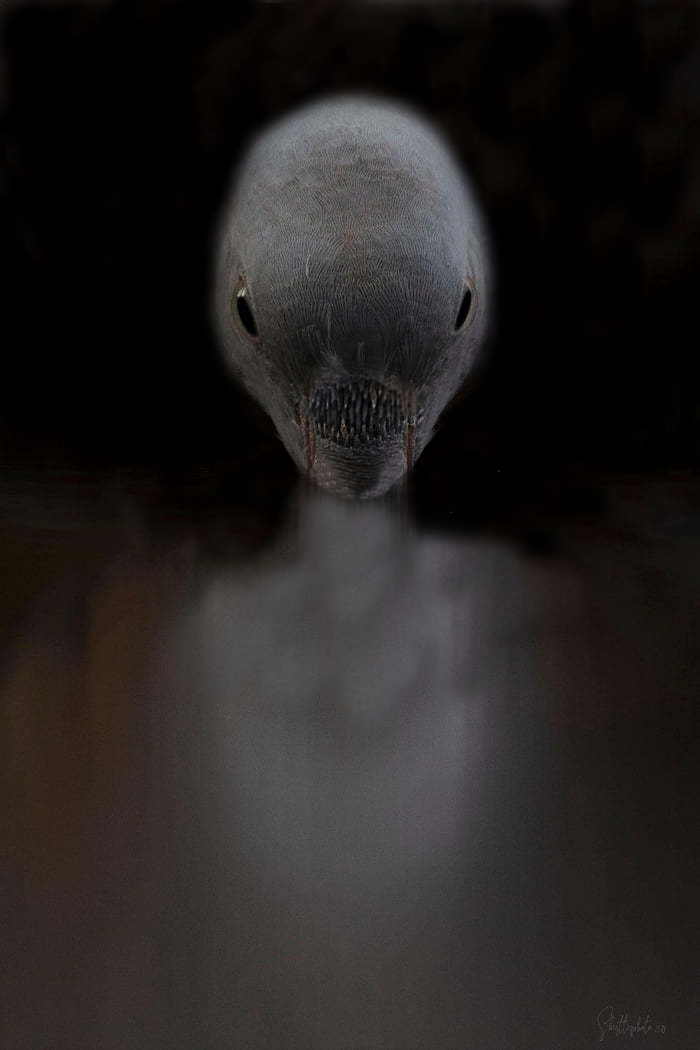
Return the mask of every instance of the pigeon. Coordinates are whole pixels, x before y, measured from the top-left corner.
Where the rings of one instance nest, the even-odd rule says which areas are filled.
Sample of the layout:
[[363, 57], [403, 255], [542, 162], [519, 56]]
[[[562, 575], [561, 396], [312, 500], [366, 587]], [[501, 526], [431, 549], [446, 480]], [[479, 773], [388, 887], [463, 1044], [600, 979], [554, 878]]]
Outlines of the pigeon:
[[232, 374], [272, 420], [278, 435], [299, 469], [320, 487], [343, 497], [362, 498], [381, 496], [407, 476], [433, 434], [439, 418], [481, 358], [489, 319], [492, 280], [485, 222], [474, 189], [443, 137], [420, 115], [399, 102], [366, 96], [346, 95], [314, 100], [264, 128], [250, 143], [235, 172], [218, 220], [213, 246], [212, 315], [215, 336]]

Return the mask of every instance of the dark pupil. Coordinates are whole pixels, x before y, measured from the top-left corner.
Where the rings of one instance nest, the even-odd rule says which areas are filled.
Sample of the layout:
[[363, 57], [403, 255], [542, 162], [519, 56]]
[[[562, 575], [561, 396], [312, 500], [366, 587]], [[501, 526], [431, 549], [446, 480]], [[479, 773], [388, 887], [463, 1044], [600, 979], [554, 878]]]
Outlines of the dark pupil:
[[467, 288], [465, 291], [458, 313], [455, 324], [455, 328], [458, 329], [464, 324], [470, 311], [472, 300], [472, 294], [471, 290]]
[[257, 336], [258, 332], [254, 316], [245, 294], [239, 294], [236, 299], [237, 310], [241, 322], [246, 331], [252, 336]]

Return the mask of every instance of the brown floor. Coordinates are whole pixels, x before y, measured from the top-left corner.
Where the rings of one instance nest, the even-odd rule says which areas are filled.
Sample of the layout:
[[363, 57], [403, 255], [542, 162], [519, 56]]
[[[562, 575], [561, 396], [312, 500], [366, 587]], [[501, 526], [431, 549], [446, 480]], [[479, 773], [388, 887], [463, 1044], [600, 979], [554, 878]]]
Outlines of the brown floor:
[[[417, 533], [383, 504], [352, 504], [305, 492], [273, 545], [255, 556], [212, 550], [191, 520], [153, 521], [120, 486], [81, 488], [80, 479], [45, 488], [6, 485], [3, 496], [0, 697], [2, 890], [2, 1050], [215, 1050], [268, 1047], [332, 1050], [573, 1050], [607, 1044], [682, 1050], [697, 1046], [697, 746], [699, 546], [697, 520], [676, 501], [678, 479], [628, 479], [610, 492], [610, 511], [598, 520], [568, 523], [556, 556], [527, 556], [503, 540]], [[624, 1014], [652, 1026], [633, 1037], [624, 1027]]]

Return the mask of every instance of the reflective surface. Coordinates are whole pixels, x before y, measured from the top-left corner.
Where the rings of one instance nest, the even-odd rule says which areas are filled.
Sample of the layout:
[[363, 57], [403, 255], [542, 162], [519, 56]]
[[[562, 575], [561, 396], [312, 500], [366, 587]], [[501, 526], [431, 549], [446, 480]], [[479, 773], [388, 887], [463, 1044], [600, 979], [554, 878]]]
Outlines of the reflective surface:
[[679, 1049], [697, 1045], [696, 798], [697, 609], [700, 560], [695, 518], [677, 503], [678, 480], [619, 482], [601, 519], [568, 523], [557, 555], [536, 558], [495, 537], [419, 533], [396, 501], [355, 504], [316, 492], [297, 492], [275, 540], [255, 555], [238, 548], [232, 520], [229, 547], [216, 552], [192, 521], [153, 519], [119, 484], [85, 489], [64, 480], [52, 489], [20, 484], [4, 490], [1, 700], [2, 994], [0, 1045], [8, 1050], [48, 1048], [259, 1047], [386, 1050], [417, 1048], [573, 1048], [625, 1043], [640, 1015], [642, 1046]]

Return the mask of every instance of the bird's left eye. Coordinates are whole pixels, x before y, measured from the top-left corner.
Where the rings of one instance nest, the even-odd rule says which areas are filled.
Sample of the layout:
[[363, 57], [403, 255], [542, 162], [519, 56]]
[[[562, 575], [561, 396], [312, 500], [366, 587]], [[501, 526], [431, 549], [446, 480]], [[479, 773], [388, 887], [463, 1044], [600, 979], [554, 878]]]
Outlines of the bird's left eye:
[[258, 334], [258, 330], [254, 315], [248, 298], [247, 289], [243, 286], [236, 291], [236, 308], [239, 320], [247, 333], [253, 338], [257, 338]]
[[473, 296], [471, 288], [467, 284], [463, 295], [455, 322], [455, 332], [463, 327], [471, 311]]

